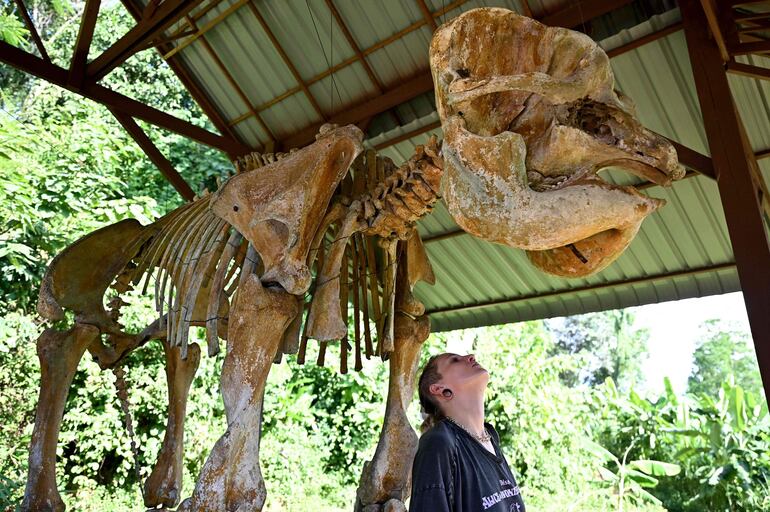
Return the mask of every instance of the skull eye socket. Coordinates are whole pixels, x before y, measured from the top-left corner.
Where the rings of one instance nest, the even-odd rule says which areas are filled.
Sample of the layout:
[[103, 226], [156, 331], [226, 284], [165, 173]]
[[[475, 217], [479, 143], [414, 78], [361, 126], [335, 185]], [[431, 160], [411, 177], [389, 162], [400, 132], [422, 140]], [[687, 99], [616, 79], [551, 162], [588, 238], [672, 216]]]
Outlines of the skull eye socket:
[[446, 69], [441, 75], [441, 81], [447, 84], [449, 84], [453, 83], [458, 76], [456, 73], [451, 70]]

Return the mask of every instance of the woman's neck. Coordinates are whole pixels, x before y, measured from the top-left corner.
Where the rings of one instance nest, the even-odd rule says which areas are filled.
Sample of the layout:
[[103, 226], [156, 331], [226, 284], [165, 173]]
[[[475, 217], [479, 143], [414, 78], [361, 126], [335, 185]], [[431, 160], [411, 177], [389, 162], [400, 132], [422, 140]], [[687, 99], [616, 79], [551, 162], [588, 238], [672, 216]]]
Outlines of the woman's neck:
[[461, 396], [456, 396], [449, 402], [445, 406], [445, 412], [451, 419], [467, 428], [473, 433], [478, 435], [483, 432], [485, 415], [484, 406], [484, 392], [482, 389], [479, 393], [465, 394]]

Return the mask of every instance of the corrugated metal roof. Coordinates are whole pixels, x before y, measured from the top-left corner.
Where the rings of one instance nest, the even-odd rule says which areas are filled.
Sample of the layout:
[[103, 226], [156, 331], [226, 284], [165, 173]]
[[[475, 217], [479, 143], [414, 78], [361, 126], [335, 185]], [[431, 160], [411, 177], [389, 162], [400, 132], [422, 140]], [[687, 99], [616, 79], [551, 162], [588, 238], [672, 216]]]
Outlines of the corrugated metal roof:
[[[418, 285], [417, 294], [430, 312], [434, 331], [542, 318], [736, 291], [739, 284], [716, 183], [706, 177], [694, 177], [674, 184], [673, 188], [647, 187], [645, 193], [668, 200], [668, 205], [648, 218], [630, 248], [609, 268], [586, 279], [567, 280], [543, 274], [530, 265], [523, 251], [481, 241], [467, 234], [449, 235], [459, 230], [442, 204], [418, 224], [437, 276], [436, 286]], [[254, 2], [323, 112], [327, 115], [371, 97], [378, 90], [359, 61], [328, 75], [322, 76], [327, 68], [353, 60], [355, 54], [323, 1]], [[208, 42], [278, 140], [322, 119], [265, 33], [248, 5], [243, 5], [205, 35]], [[684, 37], [680, 31], [611, 59], [619, 89], [635, 100], [640, 121], [650, 128], [704, 154], [709, 154]], [[427, 70], [431, 29], [421, 23], [423, 16], [414, 0], [399, 0], [390, 2], [335, 0], [335, 6], [381, 86], [390, 87]], [[379, 147], [393, 140], [400, 141], [380, 151], [398, 164], [411, 156], [415, 145], [424, 142], [431, 133], [441, 134], [431, 92], [376, 117], [370, 122], [368, 146]], [[200, 40], [181, 50], [181, 57], [225, 117], [244, 140], [258, 148], [268, 141], [268, 134], [236, 93]], [[590, 24], [591, 32], [608, 51], [680, 21], [673, 0], [636, 1]], [[732, 75], [729, 81], [755, 151], [770, 149], [770, 84]], [[476, 6], [499, 6], [522, 12], [518, 0], [472, 0], [446, 12], [438, 24]], [[535, 15], [549, 14], [568, 4], [561, 0], [529, 0]], [[241, 0], [225, 0], [197, 21], [201, 28]], [[637, 183], [637, 178], [610, 170], [604, 176], [615, 183]], [[443, 0], [426, 0], [429, 9], [434, 13], [454, 4]], [[371, 51], [372, 46], [407, 29], [406, 35], [392, 43]], [[767, 58], [749, 57], [738, 59], [768, 68]], [[770, 158], [759, 162], [766, 179], [770, 181]]]

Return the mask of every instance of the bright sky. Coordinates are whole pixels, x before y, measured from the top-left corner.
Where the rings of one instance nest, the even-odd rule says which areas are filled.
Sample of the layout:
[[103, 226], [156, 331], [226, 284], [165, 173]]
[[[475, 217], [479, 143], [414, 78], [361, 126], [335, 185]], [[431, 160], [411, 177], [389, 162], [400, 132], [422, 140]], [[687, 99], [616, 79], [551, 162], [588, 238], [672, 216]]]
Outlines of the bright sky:
[[692, 363], [692, 357], [701, 324], [709, 319], [719, 319], [732, 324], [736, 330], [750, 331], [742, 293], [738, 292], [728, 294], [676, 301], [630, 308], [636, 315], [635, 327], [648, 328], [650, 332], [649, 345], [649, 357], [643, 364], [643, 373], [646, 379], [646, 389], [653, 393], [660, 393], [663, 389], [663, 378], [668, 375], [676, 392], [682, 394], [685, 390]]

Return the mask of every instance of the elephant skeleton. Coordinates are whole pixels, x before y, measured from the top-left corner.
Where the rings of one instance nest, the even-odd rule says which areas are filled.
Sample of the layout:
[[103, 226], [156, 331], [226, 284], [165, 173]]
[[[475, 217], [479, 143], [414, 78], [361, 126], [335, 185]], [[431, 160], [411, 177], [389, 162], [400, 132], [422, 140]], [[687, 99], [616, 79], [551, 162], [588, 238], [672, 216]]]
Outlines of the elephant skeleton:
[[[362, 133], [354, 126], [322, 128], [314, 144], [282, 156], [250, 155], [236, 162], [238, 172], [213, 193], [184, 205], [146, 227], [130, 219], [103, 228], [80, 239], [53, 260], [42, 282], [38, 310], [45, 319], [62, 320], [66, 309], [75, 314], [75, 323], [67, 332], [47, 328], [37, 341], [41, 370], [41, 389], [31, 445], [23, 510], [64, 510], [55, 481], [56, 445], [66, 397], [79, 360], [89, 350], [102, 368], [116, 368], [128, 353], [153, 338], [163, 341], [169, 390], [168, 425], [158, 460], [145, 483], [145, 506], [174, 507], [180, 503], [185, 403], [200, 357], [200, 348], [187, 340], [190, 326], [206, 326], [207, 354], [218, 354], [220, 338], [228, 341], [220, 380], [228, 427], [211, 451], [191, 495], [178, 510], [225, 511], [261, 510], [267, 495], [259, 466], [259, 441], [265, 383], [271, 364], [292, 353], [303, 364], [309, 338], [320, 341], [318, 364], [323, 364], [327, 344], [339, 340], [341, 373], [348, 370], [348, 350], [354, 349], [354, 369], [362, 369], [362, 355], [390, 360], [390, 384], [382, 433], [373, 459], [365, 464], [355, 506], [356, 511], [404, 510], [417, 438], [407, 418], [421, 345], [431, 331], [424, 307], [411, 293], [416, 282], [436, 280], [415, 226], [442, 194], [459, 226], [479, 237], [527, 250], [535, 266], [558, 275], [586, 275], [604, 268], [626, 248], [644, 217], [662, 204], [628, 187], [612, 186], [593, 175], [601, 167], [618, 166], [664, 185], [682, 175], [670, 144], [638, 124], [628, 103], [616, 94], [606, 56], [590, 39], [570, 31], [548, 28], [503, 9], [476, 9], [438, 28], [431, 46], [431, 65], [445, 138], [441, 153], [434, 137], [400, 167], [362, 146]], [[119, 323], [120, 294], [141, 285], [145, 293], [152, 283], [158, 318], [139, 333], [127, 333]], [[354, 345], [348, 345], [348, 307], [353, 303]], [[105, 310], [103, 297], [110, 287], [117, 295]]]

